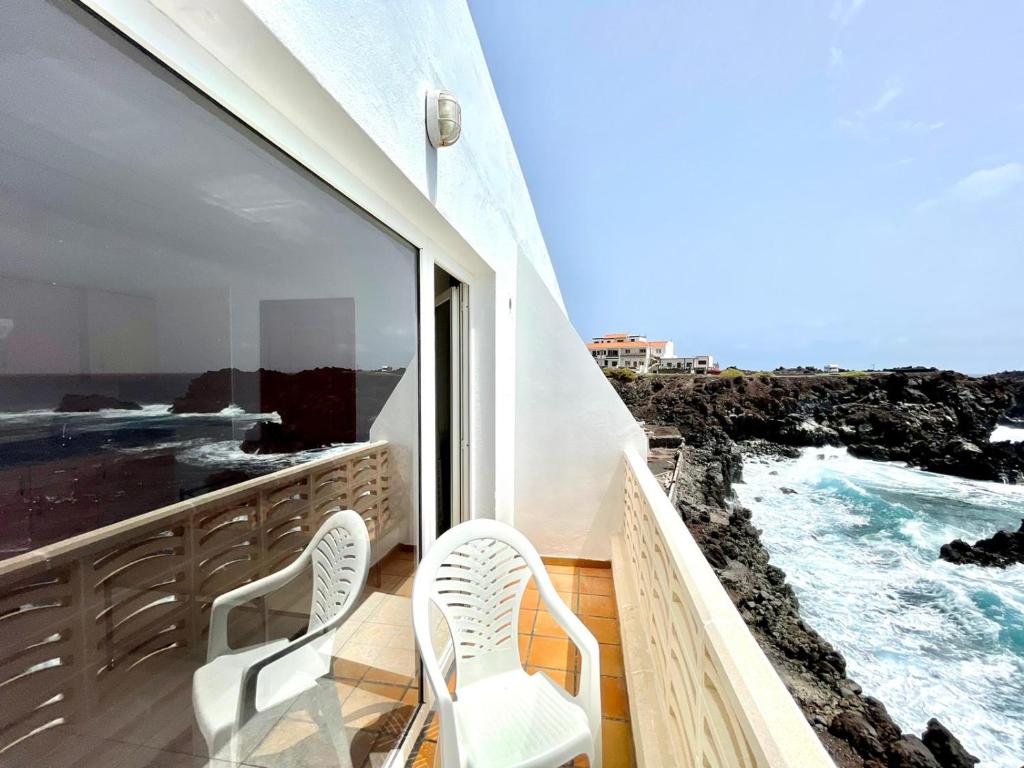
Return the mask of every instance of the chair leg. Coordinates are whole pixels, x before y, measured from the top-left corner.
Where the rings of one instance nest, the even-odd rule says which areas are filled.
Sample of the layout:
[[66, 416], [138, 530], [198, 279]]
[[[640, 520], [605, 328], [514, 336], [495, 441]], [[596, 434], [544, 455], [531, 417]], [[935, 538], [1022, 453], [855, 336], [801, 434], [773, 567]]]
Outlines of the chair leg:
[[333, 682], [321, 678], [318, 682], [315, 694], [320, 723], [317, 724], [326, 729], [337, 759], [337, 766], [347, 768], [351, 768], [351, 749], [348, 739], [342, 711], [336, 695]]

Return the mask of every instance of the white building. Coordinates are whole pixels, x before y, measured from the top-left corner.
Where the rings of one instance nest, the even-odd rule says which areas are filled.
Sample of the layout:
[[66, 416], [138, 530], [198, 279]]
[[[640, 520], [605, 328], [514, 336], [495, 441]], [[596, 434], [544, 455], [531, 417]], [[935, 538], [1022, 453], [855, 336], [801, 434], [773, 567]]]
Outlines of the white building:
[[[570, 323], [466, 3], [414, 0], [86, 0], [13, 4], [0, 31], [1, 177], [0, 307], [7, 324], [1, 411], [23, 411], [45, 436], [66, 432], [77, 450], [40, 455], [0, 473], [0, 510], [0, 602], [5, 619], [0, 652], [0, 764], [92, 767], [206, 761], [208, 747], [194, 723], [191, 677], [207, 662], [213, 601], [292, 562], [328, 515], [354, 508], [368, 524], [374, 567], [357, 611], [334, 636], [330, 672], [302, 696], [261, 710], [264, 692], [290, 691], [294, 675], [247, 675], [255, 710], [221, 765], [403, 766], [422, 735], [435, 698], [420, 674], [409, 598], [418, 561], [447, 528], [477, 517], [505, 522], [529, 537], [601, 646], [604, 766], [637, 765], [823, 768], [831, 761], [646, 465], [644, 433], [593, 361]], [[236, 650], [268, 640], [282, 650], [310, 624], [310, 585], [306, 574], [265, 600], [234, 607], [222, 642]], [[572, 686], [572, 652], [545, 635], [537, 591], [527, 590], [510, 603], [508, 651], [521, 662]], [[425, 132], [425, 101], [440, 87], [457, 96], [465, 129], [456, 144], [435, 150]], [[672, 346], [638, 337], [595, 349], [640, 371]], [[67, 393], [106, 399], [104, 417], [53, 413]], [[439, 624], [431, 652], [445, 665], [463, 657]], [[451, 755], [457, 741], [443, 736], [437, 752]]]
[[656, 366], [655, 371], [669, 373], [714, 374], [719, 372], [719, 366], [713, 355], [699, 355], [691, 357], [666, 357], [661, 359]]
[[669, 341], [648, 340], [645, 336], [624, 333], [594, 337], [591, 343], [587, 343], [587, 348], [601, 368], [627, 368], [640, 373], [646, 373], [662, 358], [673, 353], [673, 343]]

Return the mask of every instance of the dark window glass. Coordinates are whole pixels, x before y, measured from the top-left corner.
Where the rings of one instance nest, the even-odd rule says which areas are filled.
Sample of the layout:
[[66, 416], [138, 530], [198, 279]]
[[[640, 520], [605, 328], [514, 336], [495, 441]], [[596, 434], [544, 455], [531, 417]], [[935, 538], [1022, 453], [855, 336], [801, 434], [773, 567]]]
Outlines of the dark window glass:
[[[196, 726], [191, 697], [193, 673], [206, 663], [212, 600], [235, 587], [263, 578], [294, 560], [326, 519], [343, 508], [354, 508], [367, 523], [375, 574], [354, 620], [327, 638], [322, 700], [288, 700], [265, 716], [279, 716], [284, 730], [253, 732], [218, 756], [261, 765], [298, 764], [333, 753], [339, 766], [378, 762], [394, 745], [420, 696], [407, 603], [415, 557], [417, 404], [417, 251], [74, 4], [42, 1], [7, 4], [0, 27], [0, 561], [0, 691], [0, 765], [100, 765], [197, 764], [214, 748]], [[282, 592], [232, 610], [227, 633], [234, 649], [299, 637], [309, 629], [312, 574], [306, 571]], [[365, 716], [361, 721], [342, 706], [349, 696]], [[362, 676], [379, 687], [360, 689]]]

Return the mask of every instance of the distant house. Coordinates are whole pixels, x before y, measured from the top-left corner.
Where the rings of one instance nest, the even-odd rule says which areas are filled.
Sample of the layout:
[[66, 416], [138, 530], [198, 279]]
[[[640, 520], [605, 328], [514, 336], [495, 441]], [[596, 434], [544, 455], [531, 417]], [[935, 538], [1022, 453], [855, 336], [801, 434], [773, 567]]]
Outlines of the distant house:
[[828, 363], [825, 367], [825, 372], [831, 374], [836, 373], [840, 373], [841, 369], [839, 365], [834, 363]]
[[622, 333], [593, 338], [587, 347], [601, 368], [627, 368], [638, 373], [646, 373], [660, 360], [673, 354], [673, 342], [648, 340], [645, 336]]
[[664, 357], [658, 363], [656, 368], [658, 372], [668, 373], [715, 374], [719, 373], [719, 366], [713, 355], [699, 355], [691, 357]]

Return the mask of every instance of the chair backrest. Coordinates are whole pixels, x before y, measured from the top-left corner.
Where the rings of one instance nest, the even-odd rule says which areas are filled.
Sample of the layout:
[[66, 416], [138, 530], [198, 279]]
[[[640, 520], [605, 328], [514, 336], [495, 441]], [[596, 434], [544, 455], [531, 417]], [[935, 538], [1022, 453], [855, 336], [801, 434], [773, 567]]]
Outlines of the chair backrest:
[[458, 689], [482, 678], [521, 667], [518, 640], [519, 617], [523, 594], [531, 576], [544, 572], [539, 555], [523, 535], [510, 526], [491, 520], [473, 520], [455, 526], [438, 539], [420, 563], [414, 584], [413, 599], [414, 627], [425, 665], [435, 668], [431, 679], [441, 679], [433, 645], [429, 614], [429, 602], [436, 604], [446, 620], [453, 639]]
[[302, 555], [311, 559], [313, 582], [308, 632], [325, 625], [346, 612], [353, 603], [359, 599], [366, 581], [370, 556], [370, 543], [366, 524], [360, 515], [351, 509], [333, 513], [316, 533]]

